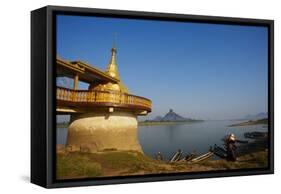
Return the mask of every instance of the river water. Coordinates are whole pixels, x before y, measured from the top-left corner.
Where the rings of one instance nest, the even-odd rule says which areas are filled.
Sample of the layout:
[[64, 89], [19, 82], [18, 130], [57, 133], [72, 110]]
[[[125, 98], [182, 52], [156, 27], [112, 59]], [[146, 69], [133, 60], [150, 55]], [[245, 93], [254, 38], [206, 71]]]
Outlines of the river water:
[[[230, 133], [234, 133], [239, 140], [245, 140], [244, 135], [245, 132], [251, 132], [256, 131], [265, 132], [269, 131], [267, 125], [255, 125], [249, 126], [231, 127], [227, 127], [230, 125], [236, 123], [243, 122], [241, 121], [205, 121], [201, 122], [182, 124], [161, 125], [155, 126], [139, 126], [138, 134], [139, 140], [145, 154], [154, 157], [157, 152], [161, 152], [165, 159], [169, 159], [179, 148], [185, 153], [189, 153], [195, 150], [198, 154], [207, 152], [210, 146], [213, 146], [214, 144], [221, 145], [223, 144], [222, 138], [226, 135]], [[65, 144], [67, 136], [67, 128], [57, 128], [57, 144]]]

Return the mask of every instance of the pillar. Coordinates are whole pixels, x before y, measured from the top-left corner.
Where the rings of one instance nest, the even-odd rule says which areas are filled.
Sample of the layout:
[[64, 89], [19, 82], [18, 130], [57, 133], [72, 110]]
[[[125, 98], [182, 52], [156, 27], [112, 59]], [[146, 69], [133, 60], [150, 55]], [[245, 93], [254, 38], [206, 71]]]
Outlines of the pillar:
[[74, 82], [73, 89], [76, 90], [78, 89], [78, 85], [79, 77], [77, 73], [74, 78]]
[[141, 153], [143, 152], [138, 140], [138, 129], [137, 116], [133, 113], [118, 111], [108, 112], [108, 108], [105, 112], [100, 112], [84, 113], [71, 115], [71, 123], [68, 129], [67, 148], [68, 146], [69, 151], [95, 152], [107, 150], [120, 150], [127, 151], [132, 150], [137, 151]]

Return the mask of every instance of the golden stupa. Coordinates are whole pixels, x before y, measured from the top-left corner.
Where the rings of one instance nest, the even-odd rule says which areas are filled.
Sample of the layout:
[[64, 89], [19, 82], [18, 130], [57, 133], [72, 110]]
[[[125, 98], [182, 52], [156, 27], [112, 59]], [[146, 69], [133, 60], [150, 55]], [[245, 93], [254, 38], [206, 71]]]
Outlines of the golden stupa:
[[118, 80], [120, 80], [116, 83], [109, 82], [105, 83], [94, 83], [89, 86], [89, 89], [92, 90], [111, 91], [119, 92], [124, 93], [129, 93], [128, 89], [127, 88], [122, 82], [120, 79], [120, 78], [116, 61], [116, 55], [117, 51], [116, 48], [113, 47], [111, 50], [111, 58], [109, 63], [105, 72], [106, 73], [110, 76]]

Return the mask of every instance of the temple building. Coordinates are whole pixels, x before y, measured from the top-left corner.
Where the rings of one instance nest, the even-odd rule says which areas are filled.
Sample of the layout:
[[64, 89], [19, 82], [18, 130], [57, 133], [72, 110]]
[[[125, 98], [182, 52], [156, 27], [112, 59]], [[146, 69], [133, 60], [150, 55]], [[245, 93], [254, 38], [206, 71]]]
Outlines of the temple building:
[[[147, 115], [151, 110], [151, 101], [143, 97], [137, 96], [130, 94], [128, 89], [121, 81], [116, 61], [116, 56], [117, 52], [116, 48], [111, 48], [111, 57], [106, 69], [106, 71], [102, 71], [86, 63], [79, 61], [68, 61], [57, 58], [57, 77], [67, 77], [74, 80], [73, 88], [66, 88], [57, 86], [56, 93], [57, 104], [56, 108], [57, 114], [70, 114], [71, 116], [67, 139], [67, 149], [70, 151], [75, 151], [94, 152], [108, 150], [133, 150], [143, 152], [138, 140], [138, 127], [137, 116], [142, 115]], [[89, 84], [88, 90], [79, 90], [78, 85], [79, 80]]]

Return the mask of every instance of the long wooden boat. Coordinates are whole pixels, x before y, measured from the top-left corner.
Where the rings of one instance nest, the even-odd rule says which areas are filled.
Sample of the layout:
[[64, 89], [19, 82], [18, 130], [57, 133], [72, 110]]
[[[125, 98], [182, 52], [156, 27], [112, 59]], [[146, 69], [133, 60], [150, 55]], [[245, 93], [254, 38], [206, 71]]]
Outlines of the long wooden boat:
[[227, 153], [225, 149], [220, 147], [216, 145], [215, 144], [213, 151], [215, 155], [219, 157], [224, 159], [227, 158]]
[[203, 161], [208, 159], [214, 155], [214, 153], [211, 149], [210, 151], [202, 155], [196, 157], [188, 161], [188, 163], [195, 163]]
[[169, 161], [170, 162], [176, 162], [180, 160], [183, 152], [181, 151], [177, 151]]

